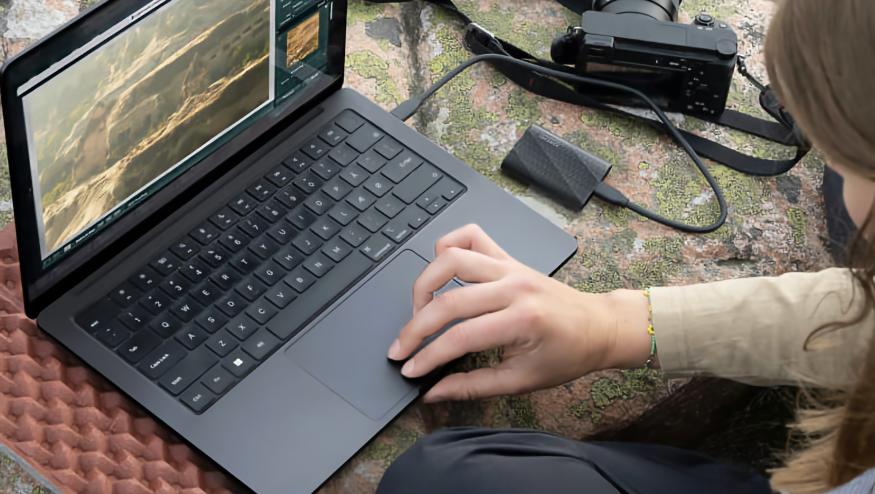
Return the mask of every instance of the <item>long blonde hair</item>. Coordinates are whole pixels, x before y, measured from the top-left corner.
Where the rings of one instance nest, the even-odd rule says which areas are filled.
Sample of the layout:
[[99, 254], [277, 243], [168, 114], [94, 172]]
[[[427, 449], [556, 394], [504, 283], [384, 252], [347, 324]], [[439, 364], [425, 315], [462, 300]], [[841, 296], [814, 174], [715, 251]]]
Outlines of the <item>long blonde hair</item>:
[[[770, 79], [781, 100], [808, 139], [831, 161], [875, 180], [875, 10], [875, 0], [780, 0], [766, 39], [766, 60]], [[794, 429], [805, 437], [805, 446], [790, 457], [785, 466], [772, 472], [772, 487], [776, 490], [796, 494], [820, 493], [845, 483], [875, 465], [875, 339], [873, 339], [856, 385], [826, 400], [821, 406], [801, 411]], [[875, 305], [875, 251], [861, 233], [873, 230], [875, 212], [873, 208], [853, 245], [854, 272], [867, 302], [864, 311], [872, 310]], [[827, 327], [814, 333], [810, 339], [815, 339], [823, 332], [843, 329]]]

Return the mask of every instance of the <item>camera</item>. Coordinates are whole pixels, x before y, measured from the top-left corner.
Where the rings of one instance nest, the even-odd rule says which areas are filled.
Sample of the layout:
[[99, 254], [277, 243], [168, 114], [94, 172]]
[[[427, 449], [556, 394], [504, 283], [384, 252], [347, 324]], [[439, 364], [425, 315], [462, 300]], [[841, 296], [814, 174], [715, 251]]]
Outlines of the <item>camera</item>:
[[[738, 57], [736, 32], [727, 24], [705, 13], [698, 14], [690, 25], [676, 23], [681, 0], [586, 0], [580, 27], [569, 27], [568, 32], [552, 41], [551, 56], [556, 63], [574, 66], [579, 74], [630, 86], [646, 94], [663, 109], [706, 118], [713, 118], [723, 113]], [[643, 102], [627, 93], [579, 83], [576, 90], [605, 102], [629, 106], [642, 106]]]

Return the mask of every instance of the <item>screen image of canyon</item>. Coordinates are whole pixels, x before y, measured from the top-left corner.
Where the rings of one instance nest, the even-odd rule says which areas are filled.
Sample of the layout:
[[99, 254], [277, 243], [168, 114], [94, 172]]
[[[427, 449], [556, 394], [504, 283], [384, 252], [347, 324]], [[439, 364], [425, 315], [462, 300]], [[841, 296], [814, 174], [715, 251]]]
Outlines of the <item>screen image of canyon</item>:
[[24, 103], [35, 161], [44, 229], [44, 255], [56, 250], [90, 225], [270, 99], [270, 0], [176, 0], [138, 23], [24, 97]]
[[304, 21], [297, 25], [287, 33], [286, 52], [286, 67], [290, 68], [314, 52], [319, 48], [319, 33], [320, 21], [319, 12], [317, 11]]

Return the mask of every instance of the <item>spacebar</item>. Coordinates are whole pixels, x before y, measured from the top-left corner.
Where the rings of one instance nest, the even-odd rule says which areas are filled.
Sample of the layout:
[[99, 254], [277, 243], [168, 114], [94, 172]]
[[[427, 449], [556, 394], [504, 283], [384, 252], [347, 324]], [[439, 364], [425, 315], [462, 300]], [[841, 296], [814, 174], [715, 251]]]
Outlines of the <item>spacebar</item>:
[[311, 320], [348, 288], [365, 274], [374, 263], [358, 251], [355, 251], [338, 264], [308, 289], [274, 317], [268, 325], [268, 330], [282, 340], [287, 340], [297, 333]]

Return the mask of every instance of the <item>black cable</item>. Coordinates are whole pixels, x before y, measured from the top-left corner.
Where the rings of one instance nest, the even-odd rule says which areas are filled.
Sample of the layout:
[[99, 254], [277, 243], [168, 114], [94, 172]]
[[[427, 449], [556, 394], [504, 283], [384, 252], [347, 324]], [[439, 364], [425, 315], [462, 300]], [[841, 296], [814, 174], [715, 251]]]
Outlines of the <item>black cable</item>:
[[717, 230], [725, 223], [728, 213], [727, 205], [720, 186], [707, 169], [699, 156], [666, 115], [648, 96], [635, 88], [612, 82], [588, 77], [553, 69], [505, 55], [493, 54], [482, 54], [470, 58], [451, 70], [418, 96], [411, 98], [397, 106], [391, 113], [404, 122], [408, 119], [438, 90], [469, 67], [481, 62], [499, 62], [513, 64], [543, 75], [566, 81], [598, 86], [628, 93], [644, 101], [666, 127], [672, 137], [690, 157], [714, 193], [719, 207], [719, 215], [717, 220], [707, 226], [698, 226], [681, 223], [664, 217], [632, 202], [621, 192], [603, 182], [596, 188], [595, 194], [607, 202], [626, 208], [644, 217], [675, 229], [689, 233], [707, 233]]

